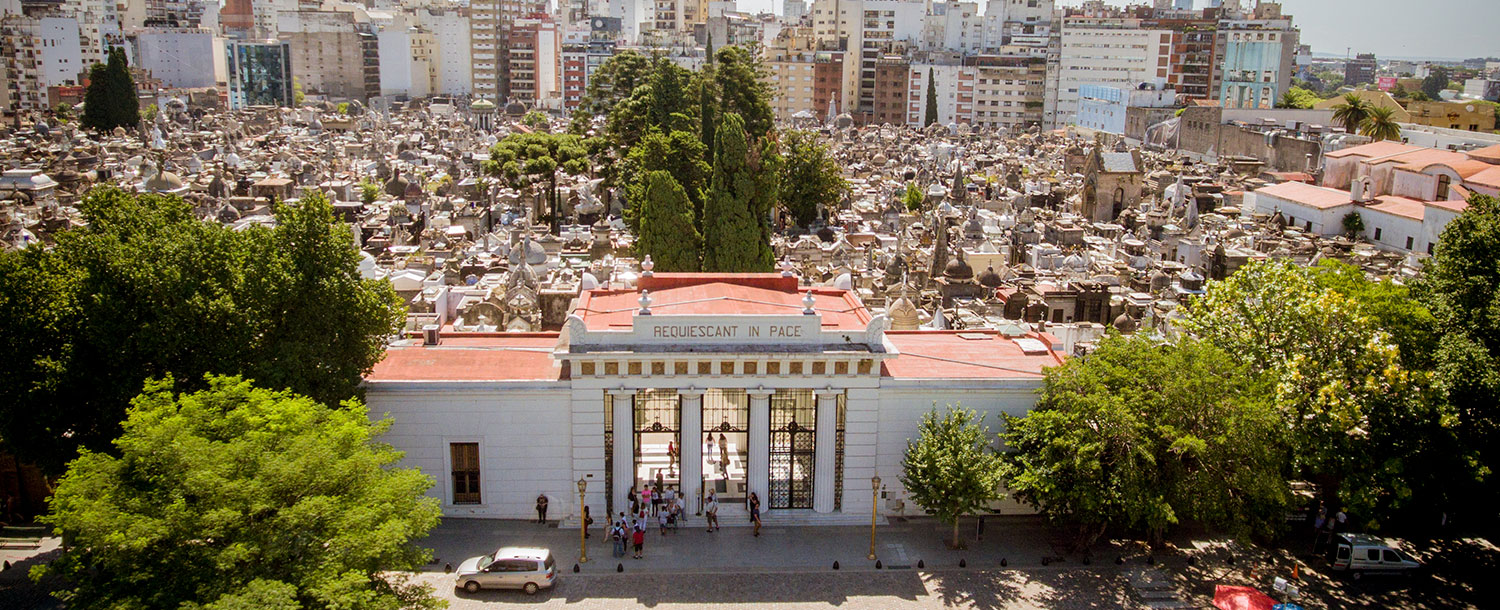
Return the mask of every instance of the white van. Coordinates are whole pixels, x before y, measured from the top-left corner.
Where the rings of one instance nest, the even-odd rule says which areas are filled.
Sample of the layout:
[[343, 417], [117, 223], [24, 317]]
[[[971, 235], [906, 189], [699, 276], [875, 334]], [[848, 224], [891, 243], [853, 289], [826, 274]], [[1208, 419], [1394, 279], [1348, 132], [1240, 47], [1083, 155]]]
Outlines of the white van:
[[1383, 539], [1365, 534], [1340, 534], [1335, 536], [1334, 543], [1329, 552], [1329, 557], [1333, 570], [1350, 572], [1351, 578], [1358, 580], [1365, 573], [1383, 573], [1396, 574], [1405, 573], [1421, 567], [1421, 563], [1408, 555], [1396, 549]]
[[457, 569], [455, 588], [462, 588], [469, 593], [477, 593], [483, 588], [521, 589], [530, 596], [540, 589], [549, 589], [553, 586], [556, 575], [555, 559], [547, 548], [504, 547], [492, 554], [466, 559]]

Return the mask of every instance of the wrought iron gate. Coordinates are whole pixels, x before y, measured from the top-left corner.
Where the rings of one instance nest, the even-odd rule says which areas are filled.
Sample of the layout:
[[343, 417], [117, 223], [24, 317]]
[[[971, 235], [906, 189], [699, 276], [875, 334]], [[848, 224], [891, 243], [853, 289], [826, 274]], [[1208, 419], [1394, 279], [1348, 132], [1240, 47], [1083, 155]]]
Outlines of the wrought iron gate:
[[813, 501], [813, 475], [815, 448], [816, 403], [812, 390], [779, 390], [770, 399], [769, 495], [768, 504], [771, 509], [811, 508]]

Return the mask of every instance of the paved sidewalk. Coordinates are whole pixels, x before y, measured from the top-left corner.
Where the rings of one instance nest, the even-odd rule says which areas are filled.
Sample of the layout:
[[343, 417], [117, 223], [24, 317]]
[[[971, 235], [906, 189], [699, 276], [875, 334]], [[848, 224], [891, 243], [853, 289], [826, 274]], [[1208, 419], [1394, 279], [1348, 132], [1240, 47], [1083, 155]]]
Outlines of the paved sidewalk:
[[[829, 570], [837, 560], [842, 570], [874, 570], [876, 562], [868, 560], [870, 533], [869, 526], [809, 526], [765, 527], [757, 539], [746, 527], [726, 527], [714, 533], [706, 532], [700, 519], [693, 520], [698, 525], [663, 534], [654, 528], [648, 531], [642, 560], [612, 557], [612, 546], [601, 528], [592, 528], [588, 549], [589, 562], [579, 565], [584, 573], [614, 572], [620, 563], [627, 573], [771, 572]], [[956, 568], [961, 560], [970, 568], [999, 568], [1002, 562], [1013, 568], [1042, 567], [1044, 558], [1061, 555], [1049, 542], [1044, 525], [1035, 517], [988, 517], [983, 540], [974, 540], [975, 520], [964, 520], [962, 531], [968, 538], [968, 550], [954, 551], [944, 545], [952, 530], [931, 519], [881, 521], [876, 533], [876, 554], [884, 569], [917, 569], [920, 560], [928, 569]], [[489, 553], [502, 546], [539, 546], [551, 549], [562, 571], [568, 574], [579, 558], [579, 530], [519, 521], [448, 518], [420, 544], [434, 550], [434, 562], [425, 569], [442, 572], [446, 563], [455, 566], [468, 557]], [[1055, 567], [1080, 567], [1080, 556], [1049, 562]]]

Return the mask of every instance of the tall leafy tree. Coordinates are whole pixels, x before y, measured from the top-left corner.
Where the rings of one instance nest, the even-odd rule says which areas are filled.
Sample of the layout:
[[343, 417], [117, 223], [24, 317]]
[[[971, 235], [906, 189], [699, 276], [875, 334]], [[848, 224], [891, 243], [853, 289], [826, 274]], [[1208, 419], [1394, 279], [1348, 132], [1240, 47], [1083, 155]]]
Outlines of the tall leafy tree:
[[384, 338], [397, 331], [405, 312], [388, 282], [362, 279], [352, 237], [344, 224], [334, 222], [330, 204], [319, 196], [276, 208], [278, 228], [238, 231], [194, 218], [191, 205], [175, 197], [130, 194], [111, 187], [92, 190], [78, 205], [88, 226], [59, 234], [54, 249], [31, 248], [0, 254], [0, 314], [12, 329], [0, 336], [0, 439], [20, 457], [55, 473], [82, 448], [105, 452], [119, 432], [126, 405], [147, 379], [173, 375], [189, 388], [207, 373], [239, 374], [270, 387], [288, 388], [333, 405], [357, 394], [362, 377], [384, 354]]
[[780, 204], [792, 214], [799, 226], [808, 227], [817, 218], [820, 210], [833, 207], [848, 188], [838, 165], [828, 153], [827, 147], [819, 143], [815, 134], [803, 131], [786, 132], [783, 141], [783, 160], [781, 165], [780, 192]]
[[695, 225], [691, 203], [686, 194], [670, 173], [663, 171], [650, 171], [644, 178], [645, 185], [637, 214], [639, 229], [635, 247], [639, 256], [651, 256], [657, 270], [669, 272], [698, 272], [701, 240]]
[[1449, 84], [1450, 74], [1449, 70], [1445, 67], [1441, 66], [1432, 66], [1429, 71], [1428, 75], [1421, 80], [1421, 90], [1430, 100], [1440, 100], [1442, 91], [1448, 88]]
[[742, 119], [737, 114], [730, 113], [724, 115], [717, 134], [712, 176], [705, 204], [703, 269], [707, 271], [724, 272], [770, 271], [774, 264], [774, 256], [769, 243], [769, 208], [760, 204], [768, 189], [774, 201], [774, 174], [768, 177], [754, 162]]
[[1320, 288], [1337, 292], [1354, 302], [1362, 314], [1369, 317], [1378, 328], [1386, 332], [1397, 346], [1403, 365], [1418, 370], [1431, 370], [1438, 340], [1436, 320], [1431, 312], [1416, 296], [1408, 286], [1397, 284], [1388, 279], [1374, 281], [1367, 279], [1362, 268], [1332, 258], [1324, 259], [1311, 268], [1313, 280]]
[[514, 188], [525, 190], [546, 184], [545, 196], [549, 204], [548, 216], [552, 234], [560, 233], [561, 209], [558, 198], [557, 185], [559, 171], [575, 175], [586, 174], [590, 167], [582, 138], [572, 134], [533, 133], [510, 135], [496, 143], [491, 150], [491, 158], [483, 163], [482, 170], [488, 175], [504, 179]]
[[133, 402], [112, 456], [88, 451], [72, 462], [57, 487], [46, 522], [73, 541], [58, 558], [36, 570], [38, 575], [60, 575], [68, 585], [59, 595], [72, 607], [83, 609], [150, 608], [323, 608], [384, 609], [440, 607], [429, 586], [412, 584], [394, 571], [414, 569], [428, 561], [431, 553], [412, 544], [439, 523], [438, 501], [424, 495], [433, 481], [416, 469], [396, 468], [402, 454], [377, 441], [390, 421], [371, 422], [364, 406], [352, 400], [341, 408], [287, 392], [271, 392], [234, 377], [209, 377], [204, 391], [179, 393], [170, 380], [150, 383]]
[[[1445, 226], [1418, 291], [1421, 299], [1431, 310], [1439, 333], [1435, 357], [1436, 375], [1440, 388], [1457, 416], [1465, 443], [1479, 451], [1481, 464], [1490, 478], [1500, 468], [1500, 403], [1500, 200], [1477, 193], [1470, 198], [1468, 208]], [[1480, 514], [1493, 515], [1493, 509], [1479, 509], [1497, 496], [1492, 478], [1485, 493], [1471, 499], [1466, 509]]]
[[1426, 376], [1402, 366], [1395, 342], [1355, 300], [1337, 291], [1323, 289], [1314, 281], [1312, 272], [1289, 261], [1275, 260], [1248, 264], [1225, 280], [1209, 284], [1206, 294], [1191, 304], [1183, 327], [1234, 355], [1254, 373], [1269, 375], [1275, 382], [1275, 402], [1284, 426], [1289, 430], [1287, 450], [1293, 474], [1316, 482], [1327, 500], [1347, 501], [1379, 494], [1366, 489], [1371, 485], [1392, 486], [1393, 472], [1379, 473], [1380, 464], [1364, 458], [1372, 448], [1371, 438], [1400, 433], [1384, 429], [1391, 421], [1380, 414], [1415, 407], [1393, 404], [1392, 398], [1409, 399], [1426, 393]]
[[1343, 126], [1346, 132], [1355, 133], [1359, 128], [1361, 124], [1369, 114], [1371, 107], [1365, 100], [1355, 93], [1346, 93], [1340, 104], [1333, 106], [1334, 113], [1333, 118]]
[[973, 410], [951, 405], [944, 412], [935, 408], [923, 416], [917, 441], [908, 441], [902, 464], [901, 482], [916, 504], [953, 528], [951, 546], [962, 549], [966, 545], [959, 532], [959, 518], [987, 508], [990, 502], [1000, 498], [1002, 462], [991, 446], [994, 439], [983, 422], [984, 417]]
[[1385, 107], [1371, 107], [1366, 116], [1360, 123], [1359, 130], [1360, 135], [1368, 136], [1376, 141], [1391, 140], [1399, 140], [1401, 136], [1401, 128], [1399, 124], [1393, 117], [1393, 109]]
[[773, 94], [768, 78], [768, 73], [759, 56], [742, 47], [733, 45], [717, 50], [713, 70], [715, 88], [719, 96], [718, 111], [719, 115], [737, 114], [743, 122], [748, 139], [752, 142], [757, 142], [769, 135], [774, 123], [774, 114], [770, 104]]
[[115, 125], [133, 128], [140, 123], [140, 111], [138, 98], [134, 81], [129, 69], [124, 48], [120, 46], [111, 48], [108, 56], [106, 90], [112, 101], [112, 121]]
[[689, 198], [695, 227], [701, 232], [704, 198], [712, 168], [705, 159], [709, 156], [696, 134], [680, 130], [667, 133], [652, 131], [630, 150], [623, 163], [619, 164], [620, 180], [625, 186], [626, 198], [632, 204], [624, 210], [624, 221], [634, 230], [638, 230], [635, 202], [642, 201], [647, 183], [646, 176], [654, 170], [668, 171]]
[[630, 96], [636, 86], [644, 83], [651, 67], [649, 57], [633, 50], [626, 50], [612, 56], [590, 75], [588, 84], [579, 105], [573, 112], [570, 131], [576, 135], [586, 135], [593, 117], [608, 114], [617, 103]]
[[84, 114], [81, 122], [85, 128], [101, 131], [111, 130], [118, 125], [114, 122], [113, 101], [110, 97], [108, 80], [110, 76], [106, 64], [96, 63], [89, 67], [89, 84], [85, 91], [84, 98]]
[[1265, 396], [1269, 384], [1208, 342], [1185, 338], [1168, 344], [1142, 333], [1129, 338], [1114, 336], [1102, 340], [1096, 351], [1049, 370], [1038, 406], [1023, 417], [1007, 417], [1002, 439], [1011, 450], [1005, 457], [1005, 480], [1017, 498], [1034, 506], [1052, 522], [1071, 532], [1075, 548], [1085, 549], [1107, 530], [1146, 532], [1156, 543], [1177, 523], [1188, 518], [1242, 535], [1274, 533], [1278, 528], [1290, 492], [1282, 476], [1281, 423]]
[[714, 150], [714, 133], [716, 129], [718, 109], [717, 96], [715, 85], [714, 52], [711, 32], [707, 38], [706, 52], [708, 63], [695, 77], [695, 83], [694, 87], [698, 95], [699, 113], [699, 130], [700, 138], [706, 150]]
[[927, 91], [925, 99], [925, 104], [924, 127], [932, 125], [938, 121], [937, 97], [936, 88], [935, 77], [933, 69], [929, 68]]

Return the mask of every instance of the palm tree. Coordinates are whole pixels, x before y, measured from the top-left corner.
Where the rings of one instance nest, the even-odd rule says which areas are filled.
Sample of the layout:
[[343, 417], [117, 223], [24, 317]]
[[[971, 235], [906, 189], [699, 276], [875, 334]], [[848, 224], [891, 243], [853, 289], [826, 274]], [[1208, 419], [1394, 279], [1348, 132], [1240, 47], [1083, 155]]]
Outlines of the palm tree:
[[1361, 121], [1359, 133], [1369, 137], [1376, 141], [1391, 140], [1399, 140], [1401, 136], [1401, 129], [1398, 123], [1392, 118], [1393, 110], [1385, 107], [1374, 107], [1369, 109], [1366, 117]]
[[1361, 97], [1354, 93], [1346, 93], [1343, 98], [1343, 102], [1333, 107], [1334, 111], [1333, 119], [1342, 123], [1347, 133], [1354, 133], [1369, 114], [1373, 107]]

